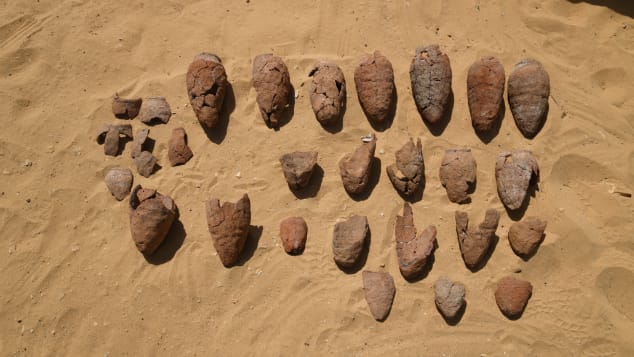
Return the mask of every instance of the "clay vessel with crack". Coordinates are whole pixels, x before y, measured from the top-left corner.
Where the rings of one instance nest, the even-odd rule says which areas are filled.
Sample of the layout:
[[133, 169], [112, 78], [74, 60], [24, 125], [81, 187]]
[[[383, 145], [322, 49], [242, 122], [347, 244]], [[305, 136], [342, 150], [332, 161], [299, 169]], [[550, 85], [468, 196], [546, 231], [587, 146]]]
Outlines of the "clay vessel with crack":
[[279, 128], [285, 111], [290, 104], [291, 98], [291, 85], [289, 73], [287, 67], [281, 58], [270, 54], [263, 54], [255, 57], [253, 64], [253, 85], [257, 94], [256, 99], [261, 115], [268, 127], [275, 128]]
[[228, 84], [226, 72], [221, 60], [217, 55], [210, 53], [203, 52], [195, 56], [192, 63], [189, 66], [186, 76], [186, 83], [189, 100], [199, 122], [205, 129], [210, 130], [216, 127], [219, 121]]
[[424, 164], [422, 150], [422, 146], [420, 138], [418, 138], [415, 146], [411, 138], [395, 153], [396, 159], [395, 164], [389, 165], [386, 169], [387, 174], [395, 189], [402, 195], [406, 197], [411, 196], [420, 189], [424, 181]]
[[314, 67], [309, 74], [312, 79], [310, 90], [310, 97], [312, 108], [319, 123], [324, 126], [330, 126], [342, 120], [343, 113], [346, 95], [346, 82], [342, 71], [336, 63], [329, 61], [319, 61]]

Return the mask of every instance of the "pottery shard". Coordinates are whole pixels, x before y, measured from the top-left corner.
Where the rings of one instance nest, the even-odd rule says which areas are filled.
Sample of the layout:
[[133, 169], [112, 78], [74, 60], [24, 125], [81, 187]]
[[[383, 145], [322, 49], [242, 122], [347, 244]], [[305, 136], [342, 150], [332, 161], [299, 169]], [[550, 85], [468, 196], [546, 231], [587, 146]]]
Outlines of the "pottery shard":
[[396, 152], [396, 163], [388, 166], [386, 170], [389, 178], [396, 190], [401, 194], [405, 196], [410, 196], [419, 190], [424, 180], [424, 164], [422, 152], [422, 145], [419, 137], [415, 146], [411, 138], [401, 149]]
[[157, 160], [149, 151], [142, 151], [134, 160], [139, 174], [147, 178], [155, 171]]
[[171, 166], [182, 165], [189, 161], [193, 155], [191, 150], [187, 144], [187, 135], [184, 128], [176, 128], [172, 130], [172, 135], [168, 143], [168, 158], [170, 162]]
[[482, 133], [489, 131], [495, 126], [496, 122], [500, 116], [503, 105], [503, 98], [505, 79], [505, 74], [503, 65], [497, 58], [490, 56], [484, 57], [477, 61], [470, 67], [467, 78], [468, 102], [473, 127], [477, 132]]
[[455, 211], [456, 229], [459, 245], [465, 265], [470, 269], [474, 269], [479, 267], [490, 250], [495, 238], [495, 234], [500, 218], [499, 212], [493, 209], [486, 210], [484, 221], [476, 228], [470, 227], [468, 223], [469, 220], [467, 212]]
[[355, 70], [354, 79], [358, 97], [363, 110], [370, 121], [374, 124], [381, 124], [387, 120], [392, 107], [395, 93], [394, 75], [392, 65], [389, 60], [378, 51], [376, 51], [372, 54], [367, 54], [363, 56], [358, 67]]
[[104, 154], [111, 156], [115, 156], [119, 155], [120, 151], [120, 141], [122, 137], [132, 138], [132, 128], [130, 124], [116, 125], [107, 124], [101, 127], [97, 134], [97, 144], [104, 144]]
[[528, 217], [520, 222], [515, 223], [510, 227], [508, 235], [509, 242], [514, 252], [521, 257], [527, 257], [533, 255], [537, 250], [543, 239], [547, 222], [534, 217]]
[[112, 111], [116, 118], [123, 119], [133, 119], [138, 115], [142, 102], [142, 98], [121, 98], [117, 94], [113, 97], [112, 106]]
[[403, 211], [403, 216], [397, 216], [395, 227], [396, 247], [399, 266], [401, 273], [405, 279], [411, 280], [419, 276], [423, 271], [435, 247], [437, 232], [435, 226], [430, 225], [418, 235], [413, 219], [413, 213], [410, 205], [405, 201]]
[[424, 47], [420, 47], [416, 49], [416, 54], [410, 66], [410, 76], [414, 98], [419, 112], [424, 120], [432, 124], [439, 122], [443, 117], [448, 107], [449, 99], [451, 92], [452, 73], [449, 58], [446, 54], [441, 51], [438, 45], [432, 45]]
[[346, 85], [344, 76], [342, 71], [334, 62], [326, 61], [320, 61], [314, 67], [309, 75], [312, 79], [312, 85], [310, 91], [310, 96], [311, 104], [317, 120], [323, 125], [327, 126], [332, 125], [340, 121], [343, 114], [344, 106], [346, 95]]
[[440, 277], [436, 282], [434, 286], [435, 294], [435, 304], [438, 309], [445, 318], [452, 319], [456, 317], [464, 305], [465, 303], [465, 297], [466, 291], [464, 285], [460, 283], [451, 281], [451, 280], [445, 277]]
[[521, 207], [527, 196], [528, 187], [539, 179], [539, 168], [536, 160], [531, 151], [525, 150], [517, 150], [509, 152], [503, 152], [498, 155], [495, 168], [495, 174], [499, 196], [504, 205], [511, 210], [515, 210]]
[[372, 314], [377, 321], [381, 321], [385, 320], [389, 313], [392, 305], [395, 294], [395, 285], [392, 276], [386, 272], [382, 272], [362, 271], [363, 283], [365, 294], [365, 298]]
[[524, 59], [516, 65], [509, 77], [508, 84], [508, 99], [510, 108], [517, 126], [522, 133], [527, 138], [533, 138], [540, 130], [545, 122], [548, 111], [548, 99], [550, 92], [550, 84], [549, 75], [538, 61], [531, 59]]
[[439, 175], [441, 183], [445, 188], [450, 201], [456, 203], [465, 203], [470, 201], [469, 192], [476, 181], [477, 171], [477, 167], [476, 162], [472, 155], [471, 150], [467, 148], [446, 149], [439, 171]]
[[132, 173], [129, 169], [120, 167], [115, 167], [108, 171], [105, 177], [105, 181], [106, 185], [113, 196], [119, 201], [123, 200], [130, 192], [132, 185], [133, 181], [133, 177]]
[[333, 241], [332, 245], [335, 262], [341, 267], [346, 268], [353, 267], [359, 259], [365, 246], [369, 229], [367, 217], [354, 215], [347, 220], [335, 224], [333, 235]]
[[130, 226], [132, 237], [139, 251], [145, 255], [152, 255], [164, 240], [177, 216], [177, 209], [175, 203], [170, 197], [162, 195], [155, 190], [151, 189], [144, 189], [139, 185], [137, 185], [130, 196]]
[[284, 175], [290, 189], [297, 190], [306, 187], [309, 183], [316, 165], [318, 153], [314, 151], [310, 151], [308, 152], [295, 152], [283, 155], [279, 160], [281, 164]]
[[214, 54], [208, 53], [200, 53], [194, 57], [193, 61], [189, 66], [186, 76], [186, 83], [189, 99], [192, 107], [201, 125], [206, 129], [212, 129], [218, 124], [228, 84], [226, 72], [224, 67], [219, 57]]
[[289, 217], [281, 222], [280, 227], [280, 237], [286, 253], [293, 255], [301, 254], [304, 250], [306, 242], [308, 228], [304, 219], [300, 217]]
[[137, 133], [134, 138], [131, 153], [131, 158], [135, 158], [140, 155], [142, 151], [149, 151], [146, 145], [147, 140], [149, 136], [149, 129], [145, 128], [137, 131]]
[[340, 173], [344, 187], [349, 194], [359, 194], [364, 191], [368, 184], [371, 170], [374, 159], [374, 155], [376, 147], [376, 137], [373, 133], [370, 139], [366, 141], [351, 154], [346, 154], [339, 162], [339, 167]]
[[263, 54], [255, 57], [253, 65], [253, 85], [257, 93], [256, 100], [261, 114], [267, 126], [274, 128], [278, 127], [282, 118], [283, 113], [290, 103], [291, 89], [290, 79], [288, 70], [281, 58], [270, 54]]
[[156, 96], [157, 97], [149, 97], [144, 99], [139, 114], [139, 120], [146, 124], [162, 123], [167, 124], [172, 114], [171, 109], [165, 98]]
[[235, 203], [226, 202], [221, 206], [218, 199], [212, 199], [207, 201], [206, 205], [208, 228], [213, 241], [214, 246], [222, 263], [226, 267], [230, 267], [236, 264], [247, 240], [251, 220], [250, 201], [248, 195], [244, 194], [242, 198]]
[[517, 318], [522, 314], [532, 293], [532, 284], [527, 281], [515, 278], [511, 276], [506, 276], [498, 282], [498, 286], [495, 295], [496, 302], [499, 308], [504, 315], [512, 319]]

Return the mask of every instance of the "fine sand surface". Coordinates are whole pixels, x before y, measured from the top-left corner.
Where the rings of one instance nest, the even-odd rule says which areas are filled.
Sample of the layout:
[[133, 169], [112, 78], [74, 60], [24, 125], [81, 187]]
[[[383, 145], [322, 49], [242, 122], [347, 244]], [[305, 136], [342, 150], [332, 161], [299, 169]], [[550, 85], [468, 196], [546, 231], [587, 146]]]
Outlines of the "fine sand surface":
[[[629, 0], [611, 1], [612, 9], [596, 1], [467, 1], [248, 1], [0, 1], [0, 178], [0, 356], [130, 356], [329, 355], [476, 356], [521, 355], [630, 356], [634, 354], [634, 206], [630, 194], [634, 192], [634, 9]], [[471, 127], [466, 95], [468, 66], [484, 55], [495, 55], [504, 65], [507, 76], [524, 56], [540, 60], [551, 77], [550, 111], [544, 129], [531, 141], [521, 135], [507, 106], [499, 133], [486, 144]], [[345, 193], [338, 173], [337, 160], [360, 144], [360, 137], [372, 131], [356, 97], [353, 74], [361, 54], [378, 49], [393, 63], [399, 101], [392, 127], [377, 134], [381, 175], [368, 198], [356, 202]], [[426, 179], [423, 198], [412, 206], [419, 231], [432, 223], [438, 228], [438, 246], [431, 271], [423, 280], [408, 284], [399, 274], [393, 233], [395, 218], [404, 205], [384, 172], [408, 137], [422, 137]], [[525, 213], [549, 220], [545, 240], [536, 255], [526, 263], [513, 254], [506, 236], [515, 216], [509, 217], [495, 191], [494, 164], [498, 152], [515, 148], [532, 149], [542, 170], [540, 184]], [[121, 156], [109, 158], [95, 141], [95, 131], [105, 123], [132, 123], [135, 132], [145, 124], [114, 119], [110, 106], [113, 93], [125, 96], [166, 96], [174, 113], [169, 123], [149, 130], [162, 169], [147, 179], [135, 174], [130, 142]], [[115, 166], [132, 167], [136, 182], [173, 197], [181, 212], [180, 220], [157, 255], [147, 261], [136, 249], [130, 236], [127, 201], [116, 202], [102, 181], [106, 171]], [[437, 42], [452, 60], [454, 103], [451, 118], [444, 131], [432, 133], [421, 120], [412, 98], [408, 67], [416, 47]], [[204, 50], [221, 56], [233, 89], [227, 100], [231, 118], [211, 137], [206, 136], [189, 105], [184, 76], [193, 57]], [[223, 268], [207, 231], [204, 202], [212, 197], [234, 201], [247, 191], [252, 201], [252, 233], [239, 267]], [[284, 58], [297, 96], [292, 119], [277, 132], [266, 127], [258, 112], [251, 80], [252, 59], [268, 51]], [[346, 76], [348, 93], [342, 131], [326, 132], [313, 117], [307, 90], [311, 65], [321, 58], [337, 61]], [[495, 251], [485, 267], [473, 274], [463, 265], [455, 233], [454, 210], [466, 210], [476, 225], [489, 207], [502, 212]], [[332, 260], [331, 243], [334, 222], [354, 214], [368, 215], [372, 241], [364, 268], [351, 274], [340, 271]], [[470, 205], [449, 203], [437, 173], [445, 149], [457, 146], [471, 147], [478, 166], [477, 186]], [[317, 150], [323, 174], [319, 188], [298, 199], [286, 186], [277, 157], [294, 150]], [[387, 270], [394, 277], [397, 290], [392, 312], [384, 323], [375, 322], [364, 299], [361, 270]], [[511, 322], [500, 313], [493, 298], [497, 280], [520, 269], [516, 276], [532, 281], [534, 293], [522, 318]], [[443, 274], [466, 285], [468, 307], [458, 326], [447, 325], [434, 306], [433, 283]], [[279, 221], [294, 214], [305, 217], [310, 232], [304, 254], [293, 258], [284, 253], [279, 240]], [[183, 167], [169, 167], [166, 145], [173, 127], [185, 127], [195, 157]]]

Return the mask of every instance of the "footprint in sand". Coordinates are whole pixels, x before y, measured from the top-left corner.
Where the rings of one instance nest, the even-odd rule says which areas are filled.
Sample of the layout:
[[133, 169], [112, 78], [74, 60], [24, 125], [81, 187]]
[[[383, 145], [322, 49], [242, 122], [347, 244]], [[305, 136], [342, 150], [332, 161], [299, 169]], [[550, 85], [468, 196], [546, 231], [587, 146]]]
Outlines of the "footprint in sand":
[[634, 273], [627, 269], [619, 267], [612, 267], [603, 270], [596, 278], [596, 286], [607, 299], [610, 305], [629, 319], [634, 322]]

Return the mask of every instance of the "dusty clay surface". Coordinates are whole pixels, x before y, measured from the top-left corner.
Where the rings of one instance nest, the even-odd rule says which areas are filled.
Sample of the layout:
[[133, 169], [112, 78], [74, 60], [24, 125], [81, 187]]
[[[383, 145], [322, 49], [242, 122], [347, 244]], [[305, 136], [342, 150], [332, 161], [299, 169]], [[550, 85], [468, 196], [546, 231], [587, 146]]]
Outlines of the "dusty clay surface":
[[414, 100], [420, 114], [425, 121], [432, 124], [438, 123], [443, 117], [448, 108], [449, 100], [451, 92], [452, 73], [449, 58], [446, 53], [442, 52], [437, 44], [424, 47], [420, 47], [416, 49], [415, 56], [410, 66], [410, 76]]
[[354, 78], [358, 99], [363, 110], [369, 121], [375, 124], [383, 124], [388, 118], [393, 102], [395, 90], [394, 78], [394, 74], [391, 62], [383, 55], [378, 50], [371, 54], [364, 55], [354, 73]]
[[467, 93], [470, 115], [471, 115], [472, 125], [477, 132], [482, 133], [488, 132], [496, 125], [496, 121], [501, 120], [500, 116], [503, 105], [503, 97], [505, 81], [505, 72], [502, 64], [496, 57], [488, 56], [480, 59], [470, 66], [467, 78]]
[[130, 169], [121, 167], [115, 167], [108, 171], [104, 179], [105, 183], [109, 190], [115, 198], [119, 201], [123, 200], [130, 192], [133, 182], [133, 175]]
[[549, 105], [548, 101], [550, 94], [550, 77], [540, 62], [533, 59], [525, 59], [516, 64], [509, 77], [508, 84], [508, 99], [510, 108], [517, 127], [526, 138], [534, 138], [543, 126], [547, 116]]
[[352, 268], [359, 260], [366, 244], [369, 228], [367, 217], [355, 215], [346, 220], [336, 223], [333, 232], [332, 248], [334, 259], [337, 265], [343, 268]]
[[527, 258], [533, 255], [538, 249], [544, 238], [544, 233], [547, 223], [547, 222], [535, 217], [528, 217], [521, 221], [513, 223], [509, 230], [508, 237], [509, 242], [513, 250], [518, 256]]
[[187, 71], [186, 78], [186, 85], [190, 103], [198, 120], [203, 127], [209, 130], [215, 128], [219, 121], [228, 84], [227, 75], [220, 58], [214, 54], [208, 53], [201, 53], [195, 56]]
[[456, 318], [459, 312], [465, 304], [465, 298], [466, 290], [464, 285], [460, 283], [451, 281], [449, 278], [444, 277], [440, 277], [434, 285], [435, 299], [435, 305], [444, 317], [448, 319], [452, 319]]
[[533, 288], [532, 284], [528, 281], [520, 279], [510, 276], [506, 276], [499, 281], [495, 293], [495, 300], [501, 312], [510, 319], [516, 319], [521, 316], [532, 294]]
[[346, 84], [343, 72], [335, 62], [322, 60], [316, 64], [309, 74], [312, 79], [310, 91], [310, 100], [315, 116], [319, 123], [325, 126], [331, 126], [342, 120], [343, 112], [346, 99]]
[[144, 99], [139, 113], [139, 120], [144, 123], [150, 125], [162, 123], [163, 124], [167, 124], [171, 117], [172, 111], [165, 97], [154, 96], [156, 97], [149, 97]]
[[305, 220], [301, 217], [290, 217], [280, 222], [280, 236], [284, 249], [288, 254], [293, 255], [302, 254], [305, 248], [307, 238], [308, 228]]
[[385, 320], [390, 312], [396, 291], [394, 281], [391, 275], [386, 272], [374, 272], [365, 270], [362, 274], [363, 280], [363, 288], [365, 292], [365, 298], [372, 315], [376, 320], [381, 321]]
[[281, 164], [285, 179], [288, 185], [291, 190], [298, 190], [305, 187], [309, 184], [317, 162], [318, 153], [314, 151], [307, 152], [294, 152], [281, 156], [279, 160]]

